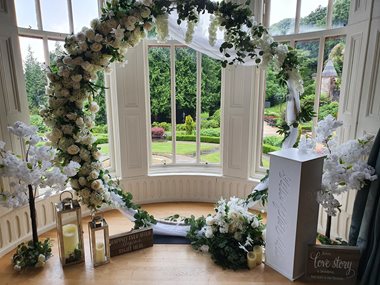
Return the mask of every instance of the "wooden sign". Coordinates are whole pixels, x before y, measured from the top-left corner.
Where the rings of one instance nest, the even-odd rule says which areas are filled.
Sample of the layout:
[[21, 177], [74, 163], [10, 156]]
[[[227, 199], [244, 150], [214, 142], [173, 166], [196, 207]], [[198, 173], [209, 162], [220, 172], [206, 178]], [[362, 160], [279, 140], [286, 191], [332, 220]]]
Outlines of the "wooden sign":
[[141, 249], [153, 246], [153, 230], [150, 228], [147, 229], [133, 230], [132, 231], [111, 236], [110, 239], [110, 255], [111, 257], [138, 250]]
[[348, 246], [318, 245], [310, 245], [309, 247], [307, 263], [306, 278], [311, 281], [331, 281], [335, 282], [340, 281], [344, 281], [344, 284], [355, 284], [357, 277], [357, 272], [359, 264], [360, 255], [360, 251], [358, 247]]

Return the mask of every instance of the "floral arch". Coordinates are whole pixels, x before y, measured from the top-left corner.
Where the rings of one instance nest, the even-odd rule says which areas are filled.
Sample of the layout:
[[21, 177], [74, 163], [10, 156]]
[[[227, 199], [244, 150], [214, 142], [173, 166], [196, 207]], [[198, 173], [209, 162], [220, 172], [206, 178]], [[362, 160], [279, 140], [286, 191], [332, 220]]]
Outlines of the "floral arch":
[[[209, 0], [146, 0], [142, 1], [130, 0], [114, 0], [105, 4], [101, 18], [91, 21], [91, 28], [83, 28], [81, 32], [66, 38], [65, 43], [66, 54], [59, 57], [56, 64], [51, 67], [47, 74], [50, 82], [47, 91], [49, 106], [42, 111], [46, 124], [52, 128], [49, 138], [53, 146], [57, 148], [63, 165], [72, 160], [82, 165], [77, 175], [71, 179], [71, 185], [78, 195], [82, 203], [94, 211], [104, 204], [111, 204], [120, 208], [134, 220], [136, 228], [152, 225], [159, 231], [170, 232], [173, 228], [166, 228], [155, 221], [153, 217], [133, 203], [131, 194], [122, 190], [117, 183], [102, 166], [99, 160], [100, 154], [91, 131], [94, 126], [95, 115], [99, 108], [93, 99], [100, 87], [93, 83], [97, 71], [108, 69], [111, 62], [122, 62], [128, 48], [135, 47], [154, 26], [159, 39], [163, 41], [169, 36], [168, 16], [176, 12], [178, 25], [187, 21], [186, 42], [191, 41], [195, 26], [201, 14], [209, 14], [211, 21], [209, 29], [209, 44], [218, 48], [223, 67], [235, 64], [250, 64], [264, 69], [273, 61], [278, 70], [278, 79], [281, 84], [288, 85], [289, 92], [285, 126], [283, 127], [285, 135], [283, 147], [292, 147], [295, 143], [300, 110], [299, 95], [302, 91], [302, 81], [297, 69], [298, 61], [296, 51], [274, 41], [265, 27], [256, 22], [247, 3], [242, 5], [224, 1], [216, 2]], [[259, 199], [263, 194], [254, 191], [247, 200], [246, 204]], [[224, 32], [224, 40], [216, 41], [217, 28]], [[255, 188], [261, 190], [267, 188], [265, 182]]]

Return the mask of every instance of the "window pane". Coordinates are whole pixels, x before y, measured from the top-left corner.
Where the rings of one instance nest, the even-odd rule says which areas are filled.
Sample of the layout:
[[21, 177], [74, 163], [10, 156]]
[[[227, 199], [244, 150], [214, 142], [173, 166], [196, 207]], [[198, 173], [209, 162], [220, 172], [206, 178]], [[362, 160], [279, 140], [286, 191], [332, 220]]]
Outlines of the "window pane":
[[332, 26], [335, 27], [339, 27], [346, 26], [348, 22], [350, 7], [351, 0], [335, 0], [333, 4], [333, 9]]
[[323, 69], [321, 77], [321, 93], [319, 111], [318, 115], [318, 119], [321, 120], [325, 118], [329, 114], [334, 115], [332, 116], [337, 117], [339, 103], [341, 80], [343, 65], [344, 58], [345, 38], [343, 35], [338, 37], [327, 38], [325, 42], [324, 55], [324, 62]]
[[201, 162], [221, 164], [220, 156], [221, 152], [220, 145], [220, 136], [221, 98], [221, 64], [220, 62], [205, 55], [202, 55], [202, 79], [201, 102], [201, 129], [200, 133], [201, 139], [201, 154], [200, 158]]
[[41, 6], [42, 22], [43, 30], [50, 31], [65, 33], [69, 33], [70, 32], [69, 28], [68, 9], [66, 0], [57, 0], [53, 1], [49, 0], [40, 0]]
[[277, 133], [278, 128], [278, 124], [280, 124], [283, 117], [284, 112], [286, 108], [286, 102], [287, 88], [278, 84], [278, 80], [276, 78], [276, 72], [272, 63], [267, 70], [266, 75], [266, 93], [264, 113], [263, 132], [262, 156], [260, 162], [261, 166], [265, 167], [269, 167], [269, 152], [275, 151], [280, 149], [283, 137]]
[[55, 64], [58, 57], [64, 54], [65, 53], [64, 46], [64, 41], [59, 41], [49, 40], [48, 43], [49, 51], [49, 55], [50, 65]]
[[74, 21], [74, 32], [79, 32], [84, 26], [89, 27], [90, 27], [90, 23], [92, 19], [98, 18], [98, 5], [97, 0], [72, 0], [73, 15]]
[[[100, 160], [105, 168], [107, 168], [111, 166], [109, 147], [107, 120], [106, 106], [105, 93], [105, 89], [100, 89], [98, 93], [94, 97], [94, 101], [99, 105], [99, 110], [96, 114], [95, 122], [96, 126], [92, 129], [93, 135], [97, 138], [96, 143], [100, 150], [101, 154]], [[98, 71], [97, 74], [97, 79], [93, 82], [98, 86], [104, 86], [105, 88], [104, 72]]]
[[[308, 106], [314, 106], [316, 83], [316, 77], [318, 60], [319, 46], [319, 40], [311, 40], [309, 41], [297, 41], [295, 47], [299, 50], [300, 58], [300, 72], [303, 80], [304, 88], [304, 92], [301, 98], [301, 108], [305, 108]], [[312, 121], [309, 121], [300, 125], [302, 132], [310, 132], [312, 129]]]
[[18, 27], [37, 29], [37, 23], [36, 14], [35, 1], [33, 0], [15, 0], [15, 7], [16, 11], [17, 23]]
[[294, 32], [295, 21], [296, 7], [296, 0], [282, 1], [284, 0], [271, 0], [270, 23], [270, 33], [273, 35], [280, 35], [293, 34]]
[[42, 106], [46, 104], [47, 100], [45, 93], [45, 87], [47, 83], [44, 67], [43, 48], [42, 39], [29, 38], [25, 37], [19, 37], [24, 70], [24, 74], [27, 96], [29, 107], [31, 124], [38, 127], [38, 132], [43, 136], [48, 130], [46, 126], [43, 122], [42, 118], [39, 114]]
[[150, 47], [148, 52], [149, 70], [150, 102], [150, 106], [152, 127], [151, 131], [152, 137], [151, 151], [152, 155], [152, 165], [159, 165], [172, 163], [172, 140], [171, 136], [172, 132], [171, 115], [171, 102], [170, 71], [170, 48], [166, 47]]
[[300, 32], [307, 32], [319, 30], [326, 28], [327, 8], [328, 0], [303, 0], [301, 3], [301, 9]]
[[175, 78], [176, 82], [176, 128], [177, 132], [176, 143], [176, 159], [177, 163], [196, 163], [196, 82], [196, 76], [197, 72], [196, 63], [196, 52], [190, 48], [184, 47], [176, 47], [175, 51], [176, 55], [176, 63], [175, 61], [176, 74]]

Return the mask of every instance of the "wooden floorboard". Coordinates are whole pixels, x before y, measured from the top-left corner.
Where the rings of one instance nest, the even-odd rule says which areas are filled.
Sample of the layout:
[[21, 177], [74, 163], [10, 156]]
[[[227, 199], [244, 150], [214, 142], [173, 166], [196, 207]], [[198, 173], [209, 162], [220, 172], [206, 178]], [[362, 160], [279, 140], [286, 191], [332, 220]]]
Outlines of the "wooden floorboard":
[[[60, 264], [58, 254], [55, 230], [49, 231], [40, 237], [50, 237], [53, 241], [53, 256], [43, 269], [35, 269], [21, 273], [14, 272], [10, 264], [10, 259], [13, 253], [8, 254], [0, 259], [0, 285], [39, 285], [102, 284], [110, 285], [117, 284], [134, 284], [138, 285], [163, 284], [248, 284], [267, 285], [290, 284], [311, 284], [300, 281], [292, 282], [287, 279], [264, 264], [252, 270], [243, 270], [237, 271], [225, 270], [214, 264], [208, 255], [194, 251], [189, 245], [154, 245], [153, 247], [114, 257], [109, 264], [95, 268], [92, 267], [89, 249], [87, 223], [89, 218], [84, 218], [83, 222], [86, 256], [86, 263], [71, 266], [63, 269]], [[213, 212], [213, 205], [206, 203], [162, 203], [146, 205], [143, 207], [156, 217], [161, 218], [177, 213], [184, 216], [196, 215], [194, 216], [206, 215]], [[110, 226], [110, 234], [115, 234], [127, 231], [133, 226], [119, 211], [113, 210], [103, 214]]]

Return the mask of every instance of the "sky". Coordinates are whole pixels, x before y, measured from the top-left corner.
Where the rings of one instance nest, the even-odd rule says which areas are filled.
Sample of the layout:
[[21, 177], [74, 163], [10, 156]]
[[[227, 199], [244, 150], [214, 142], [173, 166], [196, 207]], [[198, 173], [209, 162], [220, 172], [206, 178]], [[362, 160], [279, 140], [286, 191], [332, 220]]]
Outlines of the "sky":
[[[40, 0], [41, 5], [42, 23], [44, 30], [65, 33], [69, 33], [69, 26], [67, 0]], [[89, 26], [90, 21], [98, 16], [97, 0], [72, 0], [74, 24], [74, 31], [77, 32], [84, 26]], [[19, 27], [37, 29], [36, 11], [35, 7], [34, 0], [15, 0], [17, 19]], [[276, 23], [285, 18], [295, 18], [297, 0], [271, 0], [271, 15], [270, 24]], [[41, 62], [45, 62], [42, 43], [42, 39], [33, 39], [21, 37], [20, 42], [21, 50], [23, 58], [26, 56], [28, 47], [30, 45], [35, 57]], [[301, 7], [301, 17], [307, 16], [310, 12], [314, 10], [320, 5], [327, 6], [328, 0], [303, 0]], [[54, 50], [55, 45], [55, 41], [49, 41], [49, 50]]]

